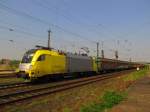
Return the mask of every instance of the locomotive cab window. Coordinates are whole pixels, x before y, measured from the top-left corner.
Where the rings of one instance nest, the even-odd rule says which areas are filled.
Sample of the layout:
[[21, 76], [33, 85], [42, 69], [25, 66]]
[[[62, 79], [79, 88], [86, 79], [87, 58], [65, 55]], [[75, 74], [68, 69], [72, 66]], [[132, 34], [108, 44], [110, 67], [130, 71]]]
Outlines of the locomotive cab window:
[[45, 59], [45, 55], [40, 55], [37, 61], [44, 61]]

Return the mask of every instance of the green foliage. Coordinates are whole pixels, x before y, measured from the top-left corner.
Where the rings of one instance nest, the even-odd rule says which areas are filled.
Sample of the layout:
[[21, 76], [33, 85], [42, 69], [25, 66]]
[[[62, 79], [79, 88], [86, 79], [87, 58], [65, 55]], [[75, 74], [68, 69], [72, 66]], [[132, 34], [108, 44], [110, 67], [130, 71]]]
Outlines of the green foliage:
[[136, 71], [132, 73], [127, 77], [125, 77], [124, 81], [133, 81], [138, 79], [146, 75], [149, 70], [147, 67], [138, 71]]
[[105, 105], [98, 103], [95, 103], [91, 104], [87, 106], [82, 107], [80, 111], [81, 112], [100, 112], [105, 109]]
[[[126, 93], [120, 93], [113, 91], [106, 91], [103, 96], [102, 98], [102, 102], [99, 101], [98, 103], [93, 103], [88, 105], [81, 108], [80, 112], [102, 112], [106, 109], [112, 108], [115, 104], [116, 105], [122, 101], [127, 95]], [[126, 76], [124, 80], [127, 81], [133, 81], [138, 79], [146, 75], [149, 70], [149, 67], [145, 67], [145, 68], [138, 71], [136, 71], [132, 73], [127, 77]]]
[[119, 93], [113, 91], [111, 92], [106, 92], [103, 97], [104, 102], [102, 103], [104, 104], [106, 108], [110, 108], [117, 104], [121, 101], [123, 100], [124, 96], [125, 95], [122, 95]]
[[72, 112], [70, 108], [66, 107], [63, 109], [63, 112]]
[[18, 60], [13, 60], [10, 62], [10, 66], [13, 68], [18, 68], [20, 61]]
[[102, 112], [106, 109], [111, 108], [115, 105], [122, 101], [125, 97], [127, 95], [124, 93], [118, 93], [114, 91], [109, 91], [105, 92], [104, 96], [102, 98], [102, 102], [99, 101], [98, 103], [94, 103], [87, 106], [82, 107], [80, 111], [81, 112]]

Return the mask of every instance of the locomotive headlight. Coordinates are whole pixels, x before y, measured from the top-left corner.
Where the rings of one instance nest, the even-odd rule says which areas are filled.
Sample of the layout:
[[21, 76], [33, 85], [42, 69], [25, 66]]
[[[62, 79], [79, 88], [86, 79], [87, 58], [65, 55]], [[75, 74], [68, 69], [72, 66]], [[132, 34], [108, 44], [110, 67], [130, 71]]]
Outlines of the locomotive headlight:
[[31, 69], [32, 69], [32, 65], [30, 64], [23, 63], [25, 64], [20, 64], [19, 66], [19, 70], [22, 71], [27, 71]]

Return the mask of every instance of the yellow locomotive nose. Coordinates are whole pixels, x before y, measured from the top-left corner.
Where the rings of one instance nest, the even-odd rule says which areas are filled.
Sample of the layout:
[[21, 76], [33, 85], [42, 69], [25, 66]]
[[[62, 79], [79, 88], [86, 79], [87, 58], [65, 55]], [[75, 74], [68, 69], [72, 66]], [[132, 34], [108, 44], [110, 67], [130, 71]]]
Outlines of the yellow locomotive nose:
[[32, 65], [29, 63], [23, 63], [19, 65], [19, 70], [22, 71], [27, 71], [31, 69]]
[[19, 67], [17, 75], [17, 77], [29, 78], [29, 75], [31, 71], [32, 67], [32, 60], [36, 51], [36, 49], [32, 49], [28, 51], [24, 54], [24, 55], [20, 64]]
[[19, 71], [18, 69], [17, 77], [29, 78], [29, 72], [32, 66], [30, 63], [21, 63], [19, 66]]

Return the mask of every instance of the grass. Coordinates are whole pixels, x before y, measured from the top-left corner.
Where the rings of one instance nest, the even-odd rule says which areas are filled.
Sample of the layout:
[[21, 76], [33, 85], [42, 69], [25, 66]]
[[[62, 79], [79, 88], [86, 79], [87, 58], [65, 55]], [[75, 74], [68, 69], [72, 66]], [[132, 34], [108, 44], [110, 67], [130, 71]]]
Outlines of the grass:
[[23, 82], [27, 81], [21, 78], [0, 78], [0, 86], [1, 84], [5, 84], [10, 83], [8, 84], [13, 83], [19, 82]]
[[125, 76], [124, 81], [134, 81], [143, 77], [146, 75], [147, 75], [148, 71], [149, 71], [148, 67], [146, 67], [138, 71], [136, 71], [132, 73], [126, 77]]
[[112, 91], [106, 91], [103, 96], [102, 98], [102, 102], [100, 101], [96, 103], [93, 103], [87, 106], [82, 107], [80, 111], [81, 112], [102, 112], [107, 109], [111, 108], [115, 105], [116, 105], [122, 101], [126, 96], [126, 94], [124, 93]]
[[70, 108], [66, 107], [63, 109], [63, 112], [72, 112]]
[[[102, 97], [101, 100], [102, 98], [101, 102], [99, 99], [99, 102], [93, 103], [86, 106], [83, 106], [80, 110], [80, 112], [102, 112], [107, 109], [109, 109], [118, 104], [124, 99], [127, 97], [127, 93], [123, 92], [110, 91], [106, 91]], [[126, 82], [127, 81], [134, 81], [143, 77], [148, 74], [149, 68], [147, 65], [146, 67], [138, 71], [136, 71], [132, 73], [127, 76], [126, 76], [122, 79]]]
[[4, 65], [0, 65], [0, 70], [13, 70], [13, 69], [10, 65], [6, 65], [2, 64]]
[[[27, 103], [29, 104], [24, 103], [18, 106], [11, 106], [8, 108], [7, 106], [7, 112], [13, 111], [14, 112], [26, 112], [23, 110], [31, 110], [35, 111], [35, 107], [38, 111], [38, 109], [44, 106], [46, 107], [44, 111], [48, 111], [50, 110], [49, 106], [51, 102], [51, 100], [56, 103], [55, 107], [52, 106], [51, 108], [61, 108], [61, 111], [64, 112], [73, 112], [75, 108], [76, 109], [80, 109], [80, 112], [102, 112], [118, 104], [127, 97], [127, 93], [123, 92], [117, 92], [113, 90], [117, 90], [119, 89], [115, 89], [113, 85], [117, 86], [116, 85], [112, 83], [108, 84], [110, 85], [104, 86], [100, 85], [102, 86], [96, 85], [101, 88], [103, 87], [103, 89], [100, 89], [101, 93], [100, 93], [99, 92], [94, 95], [98, 96], [95, 100], [88, 100], [87, 101], [88, 97], [90, 98], [91, 96], [84, 95], [83, 92], [85, 93], [92, 94], [85, 91], [89, 91], [94, 91], [91, 89], [95, 87], [91, 86], [90, 90], [89, 89], [84, 91], [79, 91], [76, 93], [80, 93], [81, 96], [86, 96], [80, 99], [83, 100], [84, 98], [87, 103], [80, 102], [80, 106], [72, 105], [74, 106], [68, 104], [69, 101], [71, 101], [67, 99], [69, 96], [77, 97], [75, 96], [79, 94], [74, 94], [72, 95], [73, 91], [71, 91], [71, 94], [67, 94], [67, 96], [65, 92], [62, 96], [62, 93], [57, 95], [58, 96], [52, 96], [44, 97], [43, 99], [33, 100], [34, 101]], [[124, 76], [121, 79], [121, 80], [124, 84], [125, 81], [122, 81], [122, 79], [128, 81], [135, 79], [133, 80], [135, 80], [141, 77], [145, 76], [145, 75], [148, 71], [148, 69], [142, 69], [140, 70]], [[61, 107], [60, 104], [60, 102], [63, 102], [65, 106]], [[78, 108], [84, 103], [85, 103], [85, 106], [81, 107], [83, 108]], [[89, 105], [88, 101], [94, 103], [90, 103]], [[100, 98], [99, 95], [102, 94]], [[108, 91], [104, 91], [105, 90], [110, 90]], [[48, 97], [52, 97], [52, 99], [50, 98]], [[104, 95], [103, 93], [102, 95], [103, 91], [104, 92]], [[74, 101], [75, 100], [70, 100], [72, 101]], [[133, 74], [134, 76], [134, 77], [132, 76]], [[98, 90], [96, 91], [99, 91], [99, 88]], [[72, 97], [70, 98], [74, 99]], [[76, 102], [73, 103], [76, 104]], [[120, 80], [120, 79], [116, 79], [119, 80]], [[106, 87], [109, 86], [108, 88]], [[48, 105], [46, 106], [44, 105]], [[94, 102], [95, 101], [97, 102]]]
[[0, 70], [14, 70], [18, 68], [20, 61], [16, 60], [11, 60], [9, 64], [2, 64], [1, 59], [0, 61]]

